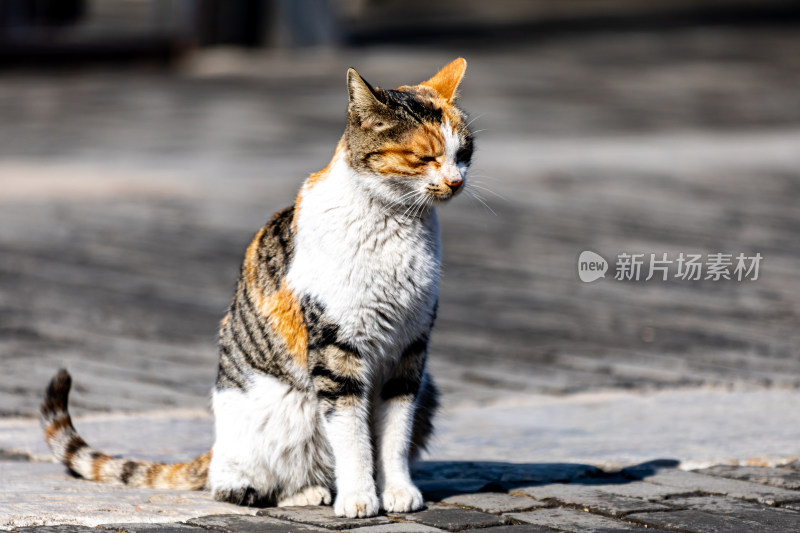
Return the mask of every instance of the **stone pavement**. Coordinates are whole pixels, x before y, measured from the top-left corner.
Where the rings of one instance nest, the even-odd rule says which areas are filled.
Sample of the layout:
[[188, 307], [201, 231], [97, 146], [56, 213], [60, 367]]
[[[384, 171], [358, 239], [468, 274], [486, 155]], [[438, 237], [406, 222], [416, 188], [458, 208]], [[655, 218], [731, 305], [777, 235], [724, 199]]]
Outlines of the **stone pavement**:
[[[124, 531], [381, 530], [590, 531], [799, 531], [800, 500], [793, 457], [800, 455], [800, 286], [797, 282], [800, 176], [800, 34], [793, 28], [696, 28], [667, 32], [608, 34], [488, 46], [477, 42], [460, 47], [344, 49], [325, 54], [203, 54], [178, 71], [80, 71], [4, 73], [0, 97], [0, 417], [0, 530], [63, 524], [50, 531], [81, 531], [106, 523]], [[367, 521], [332, 521], [329, 509], [257, 511], [212, 502], [208, 494], [112, 488], [73, 479], [48, 460], [34, 416], [45, 384], [58, 366], [68, 366], [75, 376], [74, 413], [89, 441], [110, 453], [179, 461], [207, 449], [212, 435], [206, 405], [215, 371], [215, 327], [228, 302], [243, 251], [253, 232], [275, 210], [291, 201], [303, 176], [325, 165], [343, 125], [343, 70], [354, 64], [373, 83], [391, 85], [422, 79], [457, 54], [471, 62], [462, 97], [480, 131], [473, 183], [503, 197], [486, 196], [497, 216], [465, 197], [441, 210], [445, 268], [439, 321], [433, 337], [431, 369], [443, 388], [445, 408], [429, 458], [414, 472], [430, 503], [426, 512]], [[762, 277], [754, 283], [578, 281], [574, 264], [582, 249], [600, 252], [764, 253]]]
[[[97, 513], [70, 520], [56, 517], [27, 522], [16, 519], [0, 527], [13, 532], [64, 533], [104, 530], [131, 533], [199, 533], [210, 531], [226, 533], [302, 531], [355, 531], [366, 533], [461, 531], [479, 529], [484, 532], [576, 532], [674, 531], [702, 533], [765, 531], [795, 533], [800, 530], [800, 463], [789, 463], [780, 468], [718, 466], [693, 472], [674, 469], [676, 462], [661, 460], [610, 472], [585, 464], [527, 464], [464, 462], [424, 462], [415, 467], [414, 476], [427, 499], [425, 510], [415, 513], [382, 515], [367, 519], [346, 519], [333, 516], [332, 507], [243, 508], [211, 501], [207, 494], [182, 491], [136, 491], [139, 503], [128, 497], [133, 522], [109, 524], [102, 520], [114, 514]], [[212, 514], [170, 522], [169, 512], [156, 517], [148, 507], [159, 502], [179, 513], [192, 506], [198, 511]], [[4, 478], [31, 474], [21, 463], [0, 463], [0, 472]], [[90, 484], [84, 481], [67, 480], [62, 471], [61, 491], [71, 484]], [[11, 502], [19, 508], [27, 495], [19, 494], [19, 503]], [[128, 490], [114, 487], [105, 491], [112, 496], [116, 490]], [[62, 470], [54, 465], [47, 465], [50, 471]], [[109, 505], [120, 505], [121, 497]], [[40, 525], [52, 521], [58, 525]]]

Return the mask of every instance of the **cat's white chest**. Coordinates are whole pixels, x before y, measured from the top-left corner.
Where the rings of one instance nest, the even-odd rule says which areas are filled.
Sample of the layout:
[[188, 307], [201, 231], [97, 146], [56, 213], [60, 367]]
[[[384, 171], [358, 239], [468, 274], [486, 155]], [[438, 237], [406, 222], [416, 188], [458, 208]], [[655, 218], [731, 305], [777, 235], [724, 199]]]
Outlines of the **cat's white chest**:
[[338, 325], [343, 335], [365, 348], [391, 354], [398, 351], [428, 331], [437, 297], [440, 262], [439, 228], [434, 211], [427, 218], [411, 223], [386, 215], [384, 209], [365, 198], [334, 169], [330, 176], [305, 194], [297, 213], [297, 230], [294, 259], [287, 275], [287, 281], [298, 294], [312, 297], [324, 306], [326, 316]]

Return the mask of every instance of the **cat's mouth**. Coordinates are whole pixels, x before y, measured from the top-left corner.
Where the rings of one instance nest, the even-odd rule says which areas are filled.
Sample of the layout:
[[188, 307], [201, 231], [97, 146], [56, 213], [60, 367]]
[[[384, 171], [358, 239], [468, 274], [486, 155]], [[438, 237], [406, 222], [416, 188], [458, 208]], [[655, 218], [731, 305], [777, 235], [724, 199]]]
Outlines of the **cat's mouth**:
[[463, 188], [463, 181], [456, 184], [443, 184], [436, 186], [429, 186], [426, 188], [426, 192], [435, 202], [444, 202], [449, 200], [458, 194]]

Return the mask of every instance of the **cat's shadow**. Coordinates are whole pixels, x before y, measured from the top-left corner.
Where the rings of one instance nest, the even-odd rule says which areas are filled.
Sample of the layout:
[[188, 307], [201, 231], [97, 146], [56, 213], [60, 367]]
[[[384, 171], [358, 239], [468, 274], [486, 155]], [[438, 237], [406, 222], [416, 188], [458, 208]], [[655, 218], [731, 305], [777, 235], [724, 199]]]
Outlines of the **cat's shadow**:
[[626, 484], [642, 480], [662, 469], [676, 468], [681, 463], [674, 459], [657, 459], [619, 469], [602, 469], [592, 465], [576, 463], [516, 463], [485, 461], [421, 461], [412, 466], [412, 475], [415, 482], [422, 492], [427, 501], [439, 501], [450, 496], [480, 492], [508, 492], [520, 487], [567, 483], [586, 485]]

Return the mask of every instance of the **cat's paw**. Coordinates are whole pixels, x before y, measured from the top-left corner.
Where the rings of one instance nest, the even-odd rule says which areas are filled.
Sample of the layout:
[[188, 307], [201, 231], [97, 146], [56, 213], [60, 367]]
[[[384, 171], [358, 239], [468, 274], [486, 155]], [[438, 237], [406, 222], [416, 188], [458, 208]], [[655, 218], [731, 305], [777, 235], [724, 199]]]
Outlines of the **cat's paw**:
[[420, 510], [424, 506], [424, 501], [421, 493], [417, 487], [410, 483], [392, 486], [387, 486], [382, 495], [382, 499], [383, 509], [389, 512], [412, 512]]
[[278, 502], [277, 507], [298, 506], [306, 506], [329, 505], [332, 500], [330, 491], [326, 488], [321, 486], [310, 486], [303, 489], [297, 493]]
[[373, 491], [357, 491], [338, 494], [334, 504], [334, 512], [336, 516], [351, 518], [365, 518], [374, 516], [378, 514], [380, 507], [376, 493]]

